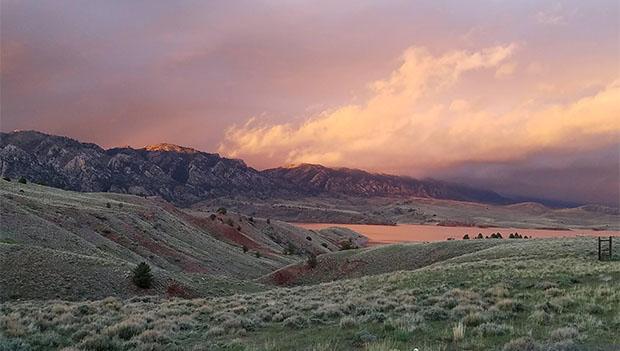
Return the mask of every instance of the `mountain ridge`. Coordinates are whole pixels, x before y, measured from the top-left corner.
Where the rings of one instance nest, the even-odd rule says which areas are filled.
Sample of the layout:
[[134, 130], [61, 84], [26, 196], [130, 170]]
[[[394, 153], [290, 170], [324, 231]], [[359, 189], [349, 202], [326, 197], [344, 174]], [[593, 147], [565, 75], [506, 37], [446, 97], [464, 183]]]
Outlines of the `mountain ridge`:
[[292, 167], [280, 167], [259, 171], [247, 165], [243, 160], [233, 159], [187, 147], [166, 143], [152, 144], [143, 148], [119, 147], [105, 149], [93, 143], [83, 143], [72, 138], [47, 134], [36, 131], [19, 131], [0, 134], [0, 172], [2, 176], [15, 177], [24, 177], [31, 181], [70, 190], [89, 192], [111, 192], [150, 196], [156, 195], [181, 206], [188, 206], [202, 200], [226, 196], [258, 198], [284, 198], [321, 195], [332, 196], [348, 195], [362, 197], [419, 197], [502, 204], [511, 203], [511, 200], [493, 191], [476, 188], [465, 185], [430, 179], [421, 180], [410, 177], [368, 172], [360, 169], [334, 168], [311, 164], [303, 164]]

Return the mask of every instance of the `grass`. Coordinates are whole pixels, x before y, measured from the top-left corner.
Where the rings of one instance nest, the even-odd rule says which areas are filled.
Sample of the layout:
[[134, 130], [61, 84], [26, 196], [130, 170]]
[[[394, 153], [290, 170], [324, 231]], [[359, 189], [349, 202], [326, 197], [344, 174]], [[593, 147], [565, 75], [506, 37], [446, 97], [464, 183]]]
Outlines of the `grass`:
[[57, 348], [72, 347], [85, 350], [407, 350], [554, 350], [612, 348], [620, 346], [620, 337], [616, 332], [620, 326], [620, 265], [616, 262], [597, 262], [591, 253], [592, 240], [586, 238], [525, 240], [505, 245], [483, 248], [411, 271], [401, 271], [334, 282], [288, 288], [276, 288], [260, 292], [202, 299], [165, 299], [157, 297], [139, 297], [123, 300], [115, 298], [85, 302], [43, 301], [6, 302], [0, 305], [0, 349], [46, 350], [52, 345]]

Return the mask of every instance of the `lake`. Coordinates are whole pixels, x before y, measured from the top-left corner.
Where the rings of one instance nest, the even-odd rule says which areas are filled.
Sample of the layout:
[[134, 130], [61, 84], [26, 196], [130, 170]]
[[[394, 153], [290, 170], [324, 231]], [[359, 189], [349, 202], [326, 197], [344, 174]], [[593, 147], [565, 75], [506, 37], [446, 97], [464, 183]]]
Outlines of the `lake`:
[[538, 238], [561, 237], [588, 236], [620, 236], [620, 231], [570, 230], [520, 229], [522, 228], [503, 228], [453, 227], [429, 225], [411, 224], [401, 224], [393, 226], [383, 225], [345, 224], [323, 223], [293, 223], [296, 225], [306, 229], [318, 230], [324, 228], [336, 226], [349, 228], [369, 238], [370, 244], [425, 241], [442, 241], [448, 238], [462, 239], [463, 235], [468, 234], [471, 239], [481, 233], [485, 236], [495, 233], [500, 232], [504, 238], [508, 238], [509, 234], [516, 232], [524, 236]]

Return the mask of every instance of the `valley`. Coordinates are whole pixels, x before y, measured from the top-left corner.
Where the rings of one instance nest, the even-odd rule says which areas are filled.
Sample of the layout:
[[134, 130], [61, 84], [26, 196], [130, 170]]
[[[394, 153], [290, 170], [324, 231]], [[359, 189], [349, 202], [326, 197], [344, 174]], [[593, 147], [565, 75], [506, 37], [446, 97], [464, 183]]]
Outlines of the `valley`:
[[[617, 208], [590, 204], [565, 209], [533, 202], [516, 203], [493, 192], [433, 181], [308, 165], [257, 171], [236, 160], [164, 143], [140, 149], [127, 148], [104, 150], [94, 145], [34, 132], [3, 134], [0, 158], [4, 177], [0, 181], [0, 350], [309, 350], [525, 350], [606, 350], [620, 341], [613, 331], [620, 327], [620, 238], [613, 241], [611, 261], [597, 261], [595, 235], [620, 237], [620, 215]], [[151, 273], [149, 285], [141, 288], [135, 280], [137, 266], [146, 265]], [[474, 239], [479, 232], [485, 237], [500, 231], [503, 238]], [[509, 239], [512, 232], [529, 236], [525, 239]]]

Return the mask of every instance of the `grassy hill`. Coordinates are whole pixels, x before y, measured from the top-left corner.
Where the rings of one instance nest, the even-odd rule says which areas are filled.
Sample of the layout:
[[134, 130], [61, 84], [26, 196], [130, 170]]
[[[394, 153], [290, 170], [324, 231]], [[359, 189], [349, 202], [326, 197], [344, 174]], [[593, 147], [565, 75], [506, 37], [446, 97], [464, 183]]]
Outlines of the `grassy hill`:
[[114, 298], [87, 302], [45, 301], [6, 302], [0, 305], [0, 349], [44, 350], [51, 347], [90, 350], [398, 350], [576, 350], [616, 350], [620, 344], [620, 265], [618, 261], [600, 262], [596, 260], [594, 238], [571, 238], [504, 241], [495, 245], [489, 241], [463, 241], [422, 245], [390, 245], [381, 250], [357, 250], [328, 256], [401, 257], [415, 251], [420, 258], [445, 250], [458, 250], [459, 255], [447, 255], [441, 260], [426, 260], [419, 268], [313, 285], [284, 288], [220, 297], [192, 299], [164, 299], [156, 297]]
[[160, 199], [109, 193], [77, 193], [39, 185], [0, 180], [0, 261], [0, 300], [20, 298], [39, 298], [90, 299], [111, 296], [128, 297], [137, 294], [129, 279], [129, 272], [137, 263], [146, 262], [153, 267], [159, 285], [143, 293], [188, 296], [204, 296], [229, 291], [255, 291], [260, 286], [250, 280], [296, 261], [308, 253], [320, 254], [340, 249], [337, 242], [343, 238], [359, 238], [359, 234], [343, 229], [337, 230], [310, 231], [281, 222], [243, 216], [232, 213], [185, 212]]
[[508, 240], [472, 240], [469, 244], [453, 241], [426, 243], [399, 244], [376, 246], [355, 250], [347, 250], [318, 256], [316, 267], [311, 268], [304, 262], [297, 262], [270, 273], [259, 280], [264, 283], [287, 286], [322, 283], [337, 280], [355, 278], [403, 270], [412, 270], [473, 252], [477, 252], [494, 246], [508, 244]]

